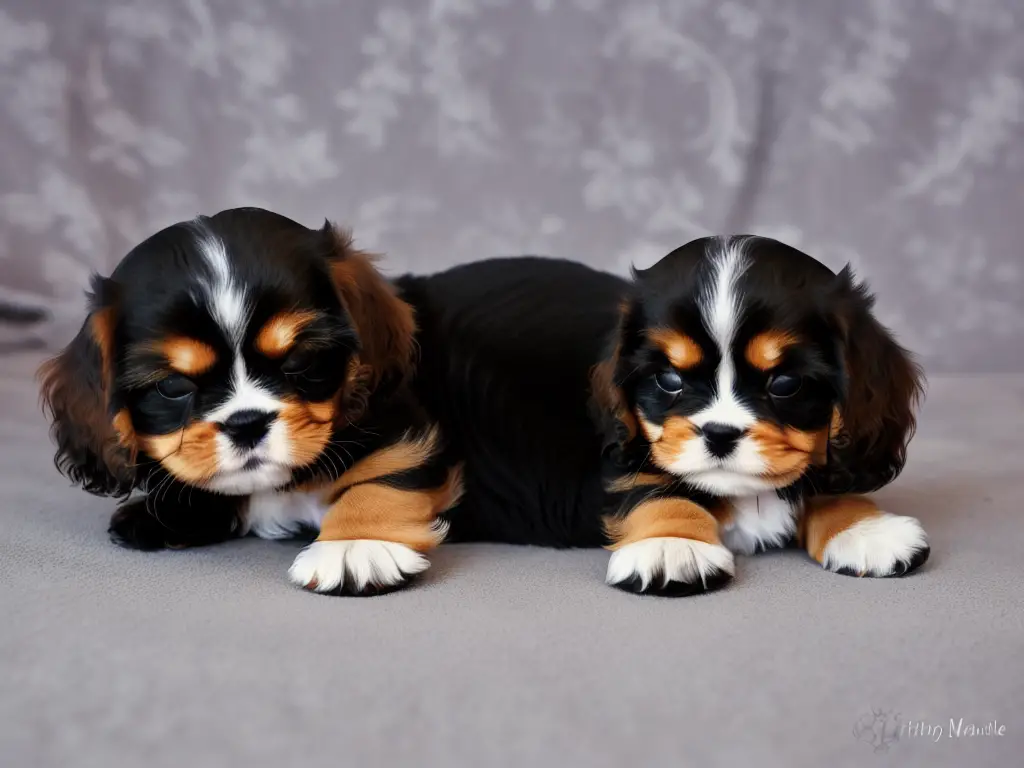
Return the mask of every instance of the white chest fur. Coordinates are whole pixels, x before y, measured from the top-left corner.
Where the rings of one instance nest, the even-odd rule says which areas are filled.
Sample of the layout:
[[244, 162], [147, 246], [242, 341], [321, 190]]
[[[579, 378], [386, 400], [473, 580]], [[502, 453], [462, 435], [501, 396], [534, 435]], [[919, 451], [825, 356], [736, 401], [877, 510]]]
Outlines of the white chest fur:
[[298, 491], [289, 492], [270, 492], [254, 494], [250, 497], [244, 523], [244, 531], [265, 539], [275, 539], [288, 538], [297, 534], [303, 527], [318, 531], [327, 508], [319, 493]]
[[780, 498], [773, 491], [753, 496], [734, 497], [729, 500], [732, 507], [732, 518], [721, 530], [723, 544], [735, 553], [749, 554], [762, 550], [780, 547], [787, 543], [795, 532], [797, 518], [800, 507]]

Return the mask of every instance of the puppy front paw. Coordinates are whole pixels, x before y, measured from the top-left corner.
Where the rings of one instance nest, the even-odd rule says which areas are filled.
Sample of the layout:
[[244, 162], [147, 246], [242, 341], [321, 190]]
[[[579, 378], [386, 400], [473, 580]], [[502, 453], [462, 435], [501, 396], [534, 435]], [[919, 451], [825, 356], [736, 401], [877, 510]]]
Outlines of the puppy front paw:
[[124, 548], [145, 551], [154, 551], [169, 547], [168, 536], [171, 532], [147, 509], [147, 504], [144, 498], [121, 505], [114, 513], [110, 521], [108, 532], [111, 541]]
[[367, 596], [387, 593], [404, 587], [417, 575], [430, 567], [426, 557], [405, 545], [388, 541], [361, 539], [357, 540], [317, 541], [301, 551], [289, 569], [289, 578], [291, 582], [308, 590], [324, 594], [360, 596]]
[[876, 516], [861, 520], [835, 535], [829, 540], [822, 553], [821, 562], [826, 569], [847, 575], [877, 577], [891, 577], [909, 574], [925, 563], [930, 553], [927, 537], [919, 521], [911, 517], [883, 513]]
[[606, 580], [608, 584], [630, 592], [668, 596], [685, 596], [713, 591], [724, 586], [734, 577], [734, 555], [723, 546], [689, 539], [669, 537], [658, 537], [638, 541], [621, 547], [613, 552], [609, 561]]

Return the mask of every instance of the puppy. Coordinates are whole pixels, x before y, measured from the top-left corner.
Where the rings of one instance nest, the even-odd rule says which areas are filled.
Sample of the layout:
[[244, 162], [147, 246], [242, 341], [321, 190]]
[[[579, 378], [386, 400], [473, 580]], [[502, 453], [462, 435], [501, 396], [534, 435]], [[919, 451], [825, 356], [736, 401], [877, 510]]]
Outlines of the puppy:
[[679, 248], [650, 269], [637, 273], [609, 355], [595, 370], [593, 386], [606, 437], [605, 485], [621, 505], [606, 523], [613, 551], [607, 581], [633, 591], [705, 591], [726, 583], [733, 574], [733, 552], [749, 553], [798, 541], [824, 568], [841, 573], [879, 577], [904, 575], [925, 563], [930, 549], [918, 520], [886, 513], [862, 495], [891, 482], [903, 468], [922, 386], [922, 371], [871, 314], [873, 299], [847, 268], [837, 275], [807, 255], [774, 240], [756, 237], [699, 239]]
[[316, 231], [268, 211], [250, 208], [230, 210], [167, 227], [131, 251], [108, 278], [94, 278], [88, 318], [74, 341], [40, 370], [43, 401], [51, 416], [57, 468], [90, 493], [126, 498], [110, 521], [110, 537], [125, 547], [146, 550], [207, 545], [250, 533], [266, 538], [290, 537], [304, 527], [319, 532], [315, 542], [299, 554], [289, 573], [292, 582], [319, 592], [374, 593], [397, 588], [428, 566], [424, 555], [445, 536], [441, 513], [455, 503], [462, 489], [458, 468], [445, 460], [441, 431], [417, 401], [409, 385], [414, 368], [414, 311], [344, 234], [329, 224]]
[[884, 512], [862, 495], [892, 481], [903, 468], [923, 379], [917, 365], [871, 314], [873, 299], [847, 268], [837, 275], [807, 255], [766, 237], [703, 238], [681, 247], [630, 282], [570, 262], [536, 258], [502, 259], [462, 266], [428, 278], [401, 278], [397, 285], [418, 311], [422, 352], [416, 392], [465, 464], [466, 497], [450, 515], [452, 540], [486, 540], [553, 546], [605, 546], [612, 549], [607, 582], [635, 592], [682, 596], [720, 588], [734, 576], [734, 552], [749, 553], [798, 541], [823, 567], [836, 572], [879, 577], [909, 574], [929, 557], [927, 539], [917, 520]]

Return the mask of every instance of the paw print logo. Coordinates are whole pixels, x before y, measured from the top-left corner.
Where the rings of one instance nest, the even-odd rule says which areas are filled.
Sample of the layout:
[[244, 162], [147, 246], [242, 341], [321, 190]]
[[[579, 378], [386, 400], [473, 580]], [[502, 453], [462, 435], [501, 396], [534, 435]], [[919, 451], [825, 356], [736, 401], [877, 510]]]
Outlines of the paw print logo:
[[885, 710], [872, 708], [871, 712], [865, 714], [858, 719], [853, 728], [853, 734], [856, 739], [870, 745], [876, 753], [887, 752], [890, 746], [899, 741], [900, 731], [900, 713], [891, 713]]

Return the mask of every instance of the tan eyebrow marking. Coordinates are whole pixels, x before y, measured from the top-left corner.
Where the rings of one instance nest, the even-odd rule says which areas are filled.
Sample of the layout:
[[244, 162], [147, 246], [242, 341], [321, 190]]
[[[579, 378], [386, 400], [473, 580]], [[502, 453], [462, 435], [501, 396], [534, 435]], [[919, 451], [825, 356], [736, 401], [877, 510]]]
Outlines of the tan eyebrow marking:
[[161, 352], [173, 369], [182, 374], [189, 376], [199, 375], [210, 369], [216, 363], [217, 355], [214, 349], [203, 342], [187, 337], [175, 336], [164, 340], [160, 347]]
[[767, 371], [774, 367], [780, 360], [786, 348], [799, 343], [799, 338], [788, 332], [777, 330], [771, 330], [759, 334], [749, 341], [746, 351], [746, 358], [751, 365], [761, 370]]
[[261, 329], [255, 341], [256, 348], [263, 354], [272, 358], [280, 357], [287, 353], [294, 343], [299, 332], [316, 317], [316, 313], [308, 311], [280, 312], [273, 316]]
[[647, 338], [661, 349], [674, 367], [683, 370], [696, 366], [703, 358], [703, 353], [700, 347], [691, 337], [679, 331], [665, 328], [654, 328], [647, 331]]

